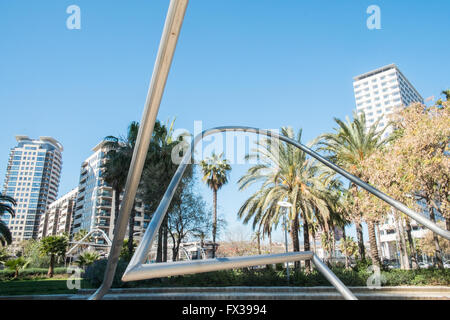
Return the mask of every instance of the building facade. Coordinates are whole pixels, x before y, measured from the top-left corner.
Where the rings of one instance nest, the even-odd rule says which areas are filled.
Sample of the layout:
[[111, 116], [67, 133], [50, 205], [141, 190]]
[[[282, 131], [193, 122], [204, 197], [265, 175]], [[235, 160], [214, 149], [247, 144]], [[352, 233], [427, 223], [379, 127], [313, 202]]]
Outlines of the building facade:
[[[395, 64], [386, 66], [355, 77], [353, 84], [357, 113], [365, 113], [368, 126], [375, 124], [378, 119], [380, 119], [377, 129], [380, 130], [387, 126], [388, 120], [388, 115], [393, 113], [396, 109], [409, 106], [412, 103], [416, 102], [425, 103], [422, 97], [407, 78], [403, 74]], [[386, 135], [393, 131], [390, 127], [386, 131]]]
[[[406, 226], [403, 222], [401, 225], [398, 221], [396, 221], [393, 215], [389, 215], [385, 222], [379, 226], [379, 236], [380, 248], [381, 250], [380, 255], [383, 260], [399, 260], [400, 251], [399, 244], [401, 240], [397, 231], [398, 230], [406, 231]], [[420, 239], [424, 237], [427, 231], [427, 229], [417, 224], [414, 220], [410, 220], [411, 228], [411, 235], [413, 239]]]
[[78, 192], [78, 188], [75, 188], [58, 199], [54, 202], [50, 204], [44, 216], [41, 217], [40, 225], [39, 227], [38, 238], [41, 239], [48, 236], [55, 235], [71, 234], [73, 213], [75, 207], [76, 199]]
[[[106, 184], [102, 176], [104, 170], [102, 166], [106, 161], [106, 155], [108, 150], [103, 141], [92, 149], [93, 154], [83, 162], [81, 166], [77, 200], [74, 214], [72, 234], [84, 229], [88, 232], [96, 229], [100, 229], [106, 233], [111, 240], [114, 234], [115, 215], [115, 197], [118, 196], [122, 199], [122, 195], [116, 195], [112, 188]], [[135, 206], [135, 221], [134, 234], [136, 241], [141, 238], [150, 220], [146, 206], [138, 199], [136, 199]], [[105, 244], [104, 239], [100, 237], [95, 241], [101, 244]]]
[[54, 202], [57, 197], [60, 180], [60, 175], [62, 167], [62, 155], [63, 147], [58, 141], [51, 137], [41, 137], [38, 139], [31, 139], [27, 136], [16, 136], [17, 146], [11, 149], [9, 157], [3, 189], [3, 193], [14, 198], [17, 202], [15, 209], [16, 214], [14, 218], [6, 214], [4, 220], [11, 231], [14, 244], [24, 240], [35, 239], [38, 237], [39, 227], [41, 218], [45, 213], [50, 203]]

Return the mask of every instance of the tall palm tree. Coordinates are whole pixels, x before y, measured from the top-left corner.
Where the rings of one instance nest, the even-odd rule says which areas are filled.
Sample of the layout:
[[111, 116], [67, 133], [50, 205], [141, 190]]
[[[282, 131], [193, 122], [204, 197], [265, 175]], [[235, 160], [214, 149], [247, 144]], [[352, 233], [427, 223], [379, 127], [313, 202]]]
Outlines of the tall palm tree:
[[[13, 198], [9, 196], [0, 194], [0, 218], [5, 214], [10, 214], [12, 218], [13, 217], [15, 216], [15, 211], [13, 207], [17, 204], [14, 198]], [[0, 243], [3, 247], [7, 244], [11, 244], [12, 240], [12, 236], [10, 231], [8, 227], [4, 221], [0, 219]]]
[[203, 176], [202, 180], [204, 181], [213, 192], [213, 224], [212, 228], [213, 246], [213, 252], [212, 257], [215, 258], [216, 244], [217, 222], [217, 193], [219, 189], [223, 187], [228, 181], [228, 174], [231, 168], [226, 159], [223, 159], [223, 154], [217, 155], [214, 152], [211, 157], [201, 161], [200, 164], [202, 170]]
[[[157, 120], [155, 124], [152, 138], [147, 156], [139, 189], [139, 194], [142, 199], [148, 206], [149, 212], [154, 212], [159, 204], [179, 164], [172, 162], [172, 153], [174, 149], [183, 138], [183, 134], [176, 138], [174, 135], [174, 128], [175, 118], [171, 122], [167, 121], [166, 124], [162, 124]], [[184, 186], [192, 175], [192, 166], [188, 166], [171, 202], [167, 214], [162, 223], [158, 235], [157, 262], [163, 262], [167, 261], [168, 245], [168, 218], [175, 206], [179, 204]]]
[[[338, 126], [333, 133], [322, 134], [317, 138], [316, 143], [319, 147], [319, 149], [328, 152], [330, 160], [339, 165], [359, 178], [363, 178], [362, 163], [366, 159], [376, 151], [382, 148], [394, 138], [393, 134], [383, 139], [383, 134], [390, 124], [381, 130], [377, 130], [380, 119], [372, 126], [367, 125], [366, 118], [364, 113], [355, 114], [352, 122], [347, 116], [345, 122], [337, 118], [334, 119]], [[368, 226], [371, 254], [375, 264], [380, 265], [375, 233], [374, 223], [371, 219], [367, 221]], [[365, 253], [361, 221], [362, 217], [362, 212], [354, 212], [357, 234], [360, 258], [365, 259]], [[350, 191], [353, 197], [356, 197], [357, 191], [357, 186], [352, 182], [350, 186]]]
[[[121, 202], [120, 196], [125, 186], [126, 181], [139, 129], [139, 123], [132, 121], [128, 128], [126, 137], [121, 137], [109, 136], [105, 138], [105, 145], [109, 150], [106, 156], [106, 161], [103, 167], [103, 177], [106, 183], [113, 188], [115, 195], [115, 202], [114, 206], [115, 210], [115, 222], [116, 224]], [[130, 216], [129, 227], [129, 244], [130, 255], [132, 254], [133, 248], [134, 218], [135, 212], [134, 205]]]
[[[293, 205], [290, 211], [290, 234], [294, 251], [300, 251], [298, 232], [300, 225], [299, 217], [303, 217], [304, 239], [304, 251], [310, 251], [309, 226], [313, 220], [312, 216], [320, 216], [326, 228], [328, 227], [328, 218], [329, 214], [328, 199], [329, 193], [325, 184], [324, 168], [316, 161], [307, 158], [303, 151], [288, 144], [282, 143], [278, 140], [269, 138], [258, 140], [257, 145], [252, 154], [247, 155], [247, 159], [257, 159], [261, 162], [250, 168], [238, 181], [240, 191], [256, 183], [261, 183], [260, 188], [244, 202], [238, 212], [238, 216], [246, 223], [253, 219], [253, 227], [262, 224], [264, 234], [273, 226], [277, 226], [283, 216], [278, 201], [288, 201]], [[283, 135], [291, 139], [301, 142], [302, 133], [301, 129], [296, 136], [292, 128], [282, 128], [281, 131]], [[310, 264], [308, 260], [305, 267], [310, 271]], [[298, 261], [295, 268], [300, 268]]]

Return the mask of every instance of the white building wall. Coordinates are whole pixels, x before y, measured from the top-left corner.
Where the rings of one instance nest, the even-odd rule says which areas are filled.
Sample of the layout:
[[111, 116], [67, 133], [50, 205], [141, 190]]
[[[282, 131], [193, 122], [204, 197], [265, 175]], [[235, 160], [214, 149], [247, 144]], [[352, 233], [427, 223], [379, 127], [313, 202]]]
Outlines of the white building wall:
[[[107, 151], [102, 142], [92, 149], [94, 153], [82, 163], [80, 174], [80, 180], [78, 188], [79, 191], [74, 216], [73, 229], [72, 234], [82, 230], [91, 231], [97, 228], [103, 230], [111, 240], [114, 234], [115, 200], [116, 195], [112, 188], [105, 183], [102, 177], [102, 166], [105, 162]], [[136, 212], [134, 233], [136, 241], [141, 238], [150, 220], [144, 204], [138, 199], [136, 199]], [[128, 237], [128, 230], [125, 236]], [[103, 243], [102, 239], [98, 240]]]
[[[383, 129], [388, 123], [388, 115], [392, 114], [397, 108], [407, 107], [414, 102], [419, 102], [424, 103], [423, 99], [417, 91], [408, 80], [401, 72], [395, 64], [392, 64], [355, 77], [353, 83], [357, 113], [366, 113], [367, 126], [375, 124], [378, 119], [381, 119], [378, 126], [379, 130]], [[391, 132], [391, 129], [387, 129], [387, 134]]]

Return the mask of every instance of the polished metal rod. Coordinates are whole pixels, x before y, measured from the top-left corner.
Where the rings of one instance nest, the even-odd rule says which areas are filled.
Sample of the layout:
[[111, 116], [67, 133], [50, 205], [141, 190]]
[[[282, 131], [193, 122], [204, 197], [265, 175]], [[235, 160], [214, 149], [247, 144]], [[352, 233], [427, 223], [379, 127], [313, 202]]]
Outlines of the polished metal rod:
[[357, 300], [357, 299], [353, 294], [340, 280], [315, 254], [313, 254], [312, 260], [315, 266], [328, 280], [344, 297], [345, 299], [350, 300]]
[[281, 263], [293, 261], [310, 260], [313, 258], [313, 252], [295, 252], [275, 254], [248, 256], [231, 257], [221, 258], [183, 261], [160, 263], [145, 264], [135, 267], [132, 272], [123, 276], [122, 281], [132, 281], [144, 279], [156, 278], [187, 274], [193, 274], [206, 272], [247, 267]]
[[115, 220], [114, 237], [102, 285], [89, 299], [96, 300], [100, 299], [107, 293], [111, 286], [113, 280], [126, 231], [129, 217], [135, 198], [153, 131], [154, 126], [169, 72], [178, 39], [188, 3], [188, 0], [171, 0], [168, 11], [151, 80], [135, 146], [125, 186], [123, 199], [121, 205], [117, 221]]

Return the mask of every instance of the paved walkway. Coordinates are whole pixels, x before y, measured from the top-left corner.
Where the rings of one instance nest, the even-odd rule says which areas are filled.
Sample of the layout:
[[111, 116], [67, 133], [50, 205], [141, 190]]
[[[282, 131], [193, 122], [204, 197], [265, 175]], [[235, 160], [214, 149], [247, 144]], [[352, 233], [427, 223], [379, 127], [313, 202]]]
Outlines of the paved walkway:
[[[183, 288], [135, 288], [113, 289], [103, 298], [106, 300], [330, 300], [328, 299], [339, 300], [343, 297], [338, 293], [334, 287], [238, 287], [199, 287]], [[438, 286], [440, 287], [384, 287], [380, 288], [352, 287], [349, 288], [359, 299], [364, 300], [450, 300], [450, 287]], [[0, 297], [1, 300], [86, 300], [95, 290], [80, 290], [78, 294], [10, 296]]]

